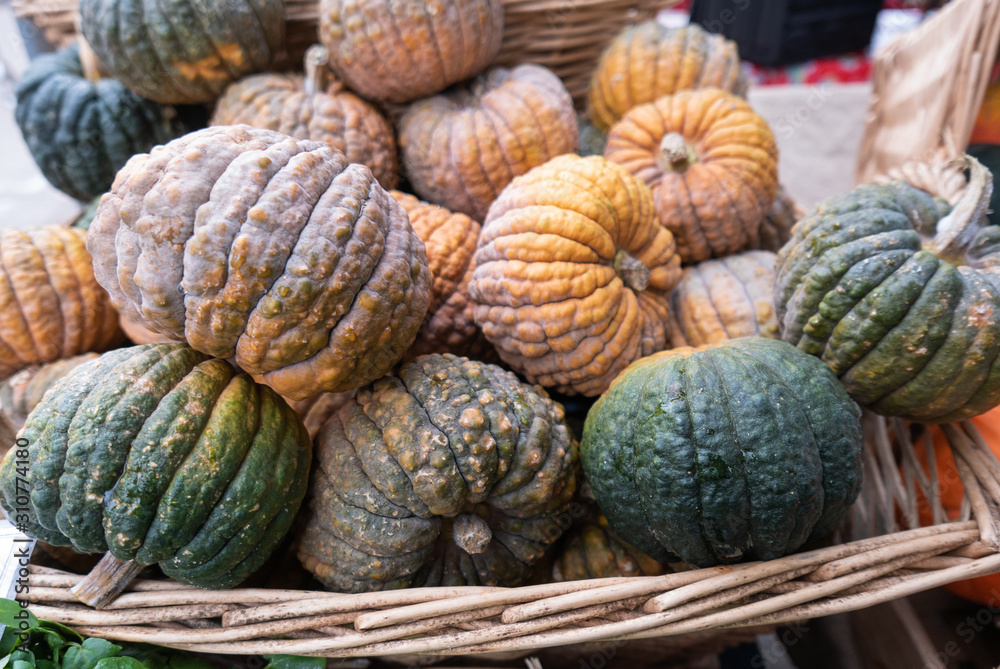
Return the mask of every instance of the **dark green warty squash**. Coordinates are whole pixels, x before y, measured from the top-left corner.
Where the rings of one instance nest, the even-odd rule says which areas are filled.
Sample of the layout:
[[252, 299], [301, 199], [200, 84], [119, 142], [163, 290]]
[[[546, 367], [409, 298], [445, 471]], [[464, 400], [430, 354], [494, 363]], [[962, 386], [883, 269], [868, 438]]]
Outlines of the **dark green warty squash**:
[[90, 200], [109, 189], [117, 172], [133, 154], [144, 152], [183, 133], [182, 125], [173, 121], [175, 111], [140, 97], [113, 79], [101, 79], [93, 83], [84, 77], [78, 46], [74, 45], [56, 53], [40, 56], [29, 67], [17, 88], [15, 117], [28, 148], [46, 179], [56, 188], [79, 200]]
[[263, 70], [284, 45], [285, 33], [284, 3], [279, 0], [172, 0], [165, 2], [144, 2], [140, 0], [80, 0], [81, 31], [100, 61], [102, 69], [139, 95], [158, 102], [174, 104], [193, 104], [213, 101], [221, 95], [228, 84], [246, 75]]
[[945, 202], [903, 182], [860, 186], [847, 194], [824, 201], [794, 227], [792, 239], [782, 248], [777, 261], [775, 302], [783, 340], [819, 358], [831, 368], [855, 400], [878, 413], [927, 422], [959, 421], [985, 412], [1000, 402], [1000, 229], [983, 224], [992, 188], [992, 176], [977, 162], [970, 158], [971, 178], [968, 189], [952, 211]]
[[612, 530], [623, 540], [662, 563], [676, 556], [699, 568], [749, 559], [772, 559], [798, 549], [807, 539], [827, 534], [844, 515], [860, 491], [862, 438], [859, 409], [823, 363], [783, 342], [762, 338], [745, 338], [699, 349], [679, 348], [640, 359], [623, 372], [589, 412], [581, 444], [583, 471]]
[[565, 424], [562, 407], [548, 398], [540, 388], [527, 386], [502, 368], [450, 355], [433, 354], [417, 358], [400, 369], [399, 376], [387, 376], [363, 388], [322, 429], [316, 440], [317, 465], [312, 482], [306, 528], [298, 551], [301, 562], [332, 590], [348, 592], [368, 591], [422, 585], [516, 585], [529, 575], [530, 567], [560, 535], [568, 522], [563, 517], [575, 489], [578, 449]]
[[213, 359], [182, 344], [157, 344], [115, 350], [80, 366], [56, 384], [29, 416], [17, 443], [0, 466], [1, 505], [7, 517], [26, 527], [28, 535], [56, 546], [71, 546], [79, 552], [111, 554], [74, 591], [81, 600], [101, 607], [144, 566], [158, 564], [169, 577], [193, 586], [216, 589], [235, 586], [263, 564], [287, 532], [305, 494], [311, 455], [308, 433], [295, 412], [270, 388], [258, 385], [223, 360]]

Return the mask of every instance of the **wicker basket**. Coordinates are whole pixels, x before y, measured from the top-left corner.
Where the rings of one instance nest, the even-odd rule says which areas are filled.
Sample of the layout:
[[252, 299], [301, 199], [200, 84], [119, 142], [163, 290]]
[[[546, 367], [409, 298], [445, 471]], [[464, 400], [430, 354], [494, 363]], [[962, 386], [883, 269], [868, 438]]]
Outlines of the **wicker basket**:
[[[678, 0], [502, 0], [505, 7], [505, 31], [501, 50], [496, 60], [496, 65], [511, 66], [525, 61], [546, 65], [561, 77], [578, 106], [582, 106], [589, 83], [591, 73], [603, 49], [618, 32], [630, 23], [654, 18], [659, 10], [677, 4]], [[78, 19], [77, 9], [79, 0], [13, 0], [16, 16], [29, 19], [42, 31], [49, 42], [62, 47], [75, 39]], [[286, 53], [278, 55], [275, 64], [276, 69], [299, 68], [306, 48], [316, 41], [318, 18], [318, 0], [286, 0], [287, 34]]]
[[[247, 589], [208, 592], [161, 580], [139, 580], [105, 610], [93, 610], [76, 603], [69, 589], [83, 577], [43, 567], [32, 567], [30, 599], [34, 615], [67, 624], [84, 634], [116, 640], [145, 642], [208, 653], [239, 654], [279, 653], [341, 657], [420, 655], [443, 656], [517, 652], [556, 646], [683, 635], [704, 639], [759, 629], [872, 606], [958, 580], [1000, 571], [1000, 465], [971, 422], [945, 426], [967, 495], [960, 518], [948, 522], [940, 504], [936, 468], [927, 475], [917, 463], [914, 448], [932, 448], [929, 441], [911, 444], [909, 425], [865, 413], [865, 482], [861, 496], [840, 534], [854, 540], [769, 561], [643, 577], [554, 583], [512, 588], [423, 588], [351, 595], [291, 590]], [[928, 501], [936, 526], [919, 527], [917, 510], [921, 496]]]

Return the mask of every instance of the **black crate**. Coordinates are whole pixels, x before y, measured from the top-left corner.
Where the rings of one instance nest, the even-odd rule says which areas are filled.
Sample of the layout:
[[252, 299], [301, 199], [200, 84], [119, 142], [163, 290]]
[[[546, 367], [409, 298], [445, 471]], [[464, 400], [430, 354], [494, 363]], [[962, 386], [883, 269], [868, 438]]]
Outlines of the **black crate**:
[[737, 42], [741, 59], [767, 66], [785, 65], [864, 49], [870, 42], [877, 15], [883, 4], [881, 0], [849, 0], [842, 2], [826, 0], [693, 0], [690, 19], [712, 32], [720, 33]]

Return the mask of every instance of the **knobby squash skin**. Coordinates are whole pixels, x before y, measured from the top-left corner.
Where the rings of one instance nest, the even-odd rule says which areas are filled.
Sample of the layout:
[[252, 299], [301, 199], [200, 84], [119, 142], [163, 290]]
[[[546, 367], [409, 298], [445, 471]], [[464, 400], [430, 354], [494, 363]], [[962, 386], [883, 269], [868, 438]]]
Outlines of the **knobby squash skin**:
[[616, 534], [657, 561], [668, 562], [674, 554], [694, 566], [705, 567], [748, 559], [772, 559], [798, 549], [807, 539], [827, 534], [847, 512], [860, 490], [862, 437], [859, 409], [825, 365], [782, 341], [747, 337], [711, 347], [674, 349], [639, 360], [621, 374], [588, 414], [581, 444], [582, 465], [597, 502]]
[[113, 181], [116, 173], [132, 155], [146, 151], [185, 132], [183, 125], [175, 121], [176, 112], [132, 93], [116, 80], [105, 78], [93, 83], [85, 78], [77, 44], [55, 53], [42, 55], [32, 62], [17, 87], [15, 118], [27, 146], [45, 178], [57, 189], [79, 200], [90, 200], [105, 192]]
[[586, 522], [570, 529], [562, 539], [560, 548], [552, 567], [552, 582], [559, 582], [600, 578], [614, 578], [658, 575], [671, 571], [666, 566], [647, 556], [621, 540], [608, 528], [606, 519], [600, 516], [592, 522]]
[[668, 347], [669, 293], [680, 278], [680, 263], [672, 233], [655, 219], [651, 192], [643, 183], [603, 157], [566, 155], [556, 158], [515, 179], [493, 204], [482, 230], [469, 289], [474, 319], [506, 364], [532, 381], [567, 394], [599, 395], [631, 361]]
[[606, 49], [593, 73], [588, 94], [588, 115], [597, 129], [607, 132], [618, 120], [634, 107], [683, 90], [714, 87], [724, 89], [744, 98], [748, 82], [742, 71], [736, 44], [720, 35], [709, 34], [697, 24], [669, 29], [653, 19], [625, 29]]
[[47, 226], [26, 231], [9, 229], [0, 233], [0, 379], [9, 377], [20, 369], [50, 362], [90, 351], [103, 351], [122, 342], [122, 334], [118, 326], [118, 315], [108, 295], [95, 278], [91, 258], [85, 246], [85, 233], [78, 229], [59, 226]]
[[[18, 467], [18, 449], [12, 449], [0, 468], [3, 510], [12, 519], [16, 507], [26, 507], [28, 535], [50, 543], [89, 553], [110, 552], [116, 559], [144, 565], [158, 564], [168, 576], [188, 585], [216, 589], [237, 585], [264, 562], [288, 530], [305, 494], [311, 455], [308, 434], [294, 411], [271, 389], [258, 385], [224, 361], [212, 359], [180, 343], [118, 349], [80, 366], [56, 384], [33, 411], [19, 435], [27, 444], [27, 473]], [[18, 503], [18, 476], [28, 481], [30, 504]]]
[[819, 358], [831, 368], [855, 400], [878, 413], [925, 422], [953, 422], [976, 415], [1000, 404], [1000, 279], [1000, 235], [993, 225], [981, 228], [989, 196], [986, 170], [973, 162], [974, 179], [962, 200], [950, 214], [948, 204], [900, 181], [887, 185], [865, 185], [823, 202], [795, 226], [793, 237], [780, 252], [777, 261], [776, 306], [783, 340]]
[[356, 592], [424, 585], [516, 585], [525, 579], [533, 563], [556, 541], [567, 524], [562, 517], [574, 493], [579, 451], [564, 422], [562, 407], [501, 368], [450, 355], [427, 355], [401, 367], [398, 376], [387, 376], [361, 389], [320, 432], [315, 445], [317, 462], [299, 555], [303, 565], [334, 591]]
[[94, 257], [95, 274], [124, 316], [217, 358], [231, 358], [256, 379], [292, 399], [353, 389], [385, 374], [412, 344], [426, 313], [431, 283], [423, 243], [411, 228], [405, 210], [377, 183], [368, 167], [348, 163], [343, 155], [329, 146], [243, 125], [213, 127], [191, 134], [130, 160], [101, 204], [86, 241]]
[[694, 263], [713, 257], [721, 257], [747, 249], [757, 239], [762, 222], [772, 207], [777, 191], [777, 145], [766, 121], [754, 112], [745, 100], [718, 88], [680, 92], [631, 109], [609, 132], [604, 154], [607, 159], [622, 165], [652, 188], [660, 222], [671, 230], [677, 240], [678, 251], [684, 263]]
[[20, 429], [31, 412], [40, 402], [47, 391], [58, 381], [78, 367], [99, 357], [97, 353], [86, 353], [74, 357], [24, 369], [0, 384], [0, 407], [15, 429]]
[[320, 21], [319, 34], [321, 42], [330, 49], [330, 67], [347, 86], [369, 100], [399, 104], [436, 94], [451, 85], [473, 77], [487, 67], [500, 50], [503, 32], [503, 7], [502, 0], [360, 0], [321, 0], [319, 4]]
[[139, 0], [80, 0], [81, 31], [100, 61], [101, 69], [118, 80], [135, 93], [151, 100], [171, 104], [190, 104], [212, 102], [222, 94], [227, 85], [245, 75], [265, 69], [284, 45], [285, 31], [284, 3], [279, 0], [228, 0], [224, 2], [188, 2], [177, 0], [167, 3], [152, 3]]
[[373, 106], [343, 88], [339, 81], [311, 94], [306, 91], [305, 80], [300, 74], [256, 74], [231, 85], [216, 105], [211, 125], [233, 125], [244, 124], [276, 131], [296, 138], [325, 142], [345, 154], [349, 162], [367, 165], [383, 188], [394, 188], [398, 181], [397, 151], [394, 132], [387, 119]]
[[389, 192], [405, 210], [416, 234], [424, 241], [431, 278], [431, 299], [425, 322], [413, 345], [403, 357], [406, 361], [431, 353], [451, 353], [480, 361], [493, 362], [487, 357], [496, 357], [491, 346], [473, 320], [468, 295], [468, 284], [473, 268], [472, 261], [480, 233], [480, 224], [463, 214], [451, 212], [442, 207], [424, 202], [411, 195], [397, 191]]
[[750, 251], [716, 260], [704, 261], [685, 269], [680, 282], [671, 295], [671, 312], [676, 327], [671, 327], [671, 336], [674, 346], [698, 346], [720, 343], [734, 338], [760, 336], [778, 339], [779, 333], [774, 304], [774, 266], [776, 254], [766, 251]]
[[426, 200], [468, 215], [477, 220], [483, 220], [491, 204], [512, 179], [558, 155], [575, 152], [579, 144], [578, 121], [571, 96], [555, 73], [539, 65], [523, 64], [511, 69], [493, 68], [467, 85], [454, 87], [439, 95], [412, 103], [399, 123], [400, 146], [404, 170], [416, 193]]

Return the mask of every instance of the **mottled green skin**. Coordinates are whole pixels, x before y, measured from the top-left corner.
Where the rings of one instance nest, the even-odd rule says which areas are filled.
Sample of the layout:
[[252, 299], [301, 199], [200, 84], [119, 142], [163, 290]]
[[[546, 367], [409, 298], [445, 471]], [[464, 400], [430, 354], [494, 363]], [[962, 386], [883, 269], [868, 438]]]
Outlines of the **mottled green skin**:
[[81, 30], [100, 61], [102, 69], [139, 95], [162, 103], [183, 104], [211, 102], [220, 96], [227, 85], [242, 76], [265, 69], [284, 44], [285, 28], [284, 3], [279, 0], [164, 0], [160, 2], [145, 2], [141, 0], [82, 0], [80, 4]]
[[113, 79], [102, 79], [95, 83], [84, 78], [78, 47], [74, 45], [54, 54], [43, 55], [33, 61], [17, 87], [15, 117], [28, 148], [46, 179], [58, 189], [79, 200], [91, 200], [110, 188], [117, 172], [135, 154], [144, 152], [185, 132], [181, 125], [171, 121], [166, 108], [136, 95]]
[[809, 537], [826, 535], [845, 514], [860, 490], [862, 438], [859, 409], [823, 363], [785, 343], [765, 338], [745, 338], [701, 350], [677, 349], [641, 359], [624, 371], [588, 414], [581, 445], [582, 466], [599, 505], [617, 535], [658, 561], [667, 561], [673, 555], [700, 567], [751, 559], [771, 559], [798, 549]]
[[973, 241], [962, 266], [956, 266], [921, 248], [934, 235], [938, 221], [949, 212], [946, 204], [917, 189], [900, 182], [885, 186], [866, 185], [826, 201], [795, 226], [792, 237], [778, 255], [775, 299], [782, 339], [826, 362], [856, 401], [878, 413], [927, 422], [958, 421], [984, 412], [1000, 403], [1000, 317], [1000, 278], [994, 266], [1000, 259], [996, 233], [985, 227]]
[[[116, 350], [84, 364], [58, 382], [29, 417], [19, 437], [28, 440], [29, 464], [25, 478], [31, 491], [27, 526], [31, 535], [55, 545], [68, 545], [81, 552], [110, 552], [116, 559], [147, 565], [159, 563], [164, 572], [180, 582], [207, 588], [231, 588], [263, 564], [287, 531], [305, 493], [311, 454], [308, 434], [294, 411], [271, 389], [258, 385], [224, 361], [214, 360], [182, 344], [156, 344]], [[17, 479], [16, 448], [0, 467], [3, 509], [9, 516], [16, 505]]]
[[[402, 367], [398, 377], [387, 376], [363, 388], [322, 429], [316, 440], [318, 466], [315, 470], [308, 522], [299, 552], [302, 563], [332, 590], [354, 592], [423, 585], [499, 584], [516, 585], [528, 575], [531, 566], [569, 525], [564, 513], [574, 492], [578, 450], [564, 421], [562, 407], [501, 368], [450, 355], [422, 356]], [[493, 537], [482, 553], [469, 555], [454, 542], [451, 527], [454, 518], [462, 514], [477, 514], [488, 523]]]

